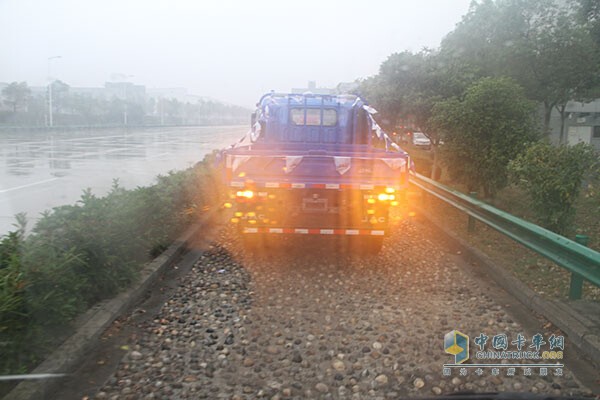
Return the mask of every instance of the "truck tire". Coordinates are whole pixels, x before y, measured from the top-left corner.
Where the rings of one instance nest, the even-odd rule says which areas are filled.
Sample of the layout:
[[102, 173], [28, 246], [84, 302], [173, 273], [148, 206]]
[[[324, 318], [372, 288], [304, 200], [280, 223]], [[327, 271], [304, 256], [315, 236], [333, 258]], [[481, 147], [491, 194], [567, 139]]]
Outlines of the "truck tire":
[[383, 237], [377, 236], [359, 236], [355, 237], [348, 237], [348, 247], [350, 251], [356, 254], [361, 255], [372, 255], [377, 254], [381, 250], [383, 241]]
[[263, 252], [267, 249], [267, 239], [266, 235], [262, 234], [243, 234], [242, 237], [243, 244], [246, 251], [253, 254]]
[[369, 254], [373, 254], [371, 255], [377, 254], [381, 251], [384, 237], [379, 236], [375, 236], [377, 237], [369, 237], [366, 244], [366, 252]]

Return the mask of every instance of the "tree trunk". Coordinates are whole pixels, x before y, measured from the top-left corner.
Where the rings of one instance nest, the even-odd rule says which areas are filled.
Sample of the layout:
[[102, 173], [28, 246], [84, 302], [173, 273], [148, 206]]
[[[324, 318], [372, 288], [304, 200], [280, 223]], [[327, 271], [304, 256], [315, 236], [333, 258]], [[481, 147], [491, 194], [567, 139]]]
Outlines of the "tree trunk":
[[565, 135], [565, 131], [564, 133], [565, 128], [566, 112], [565, 113], [566, 108], [566, 104], [564, 104], [560, 106], [556, 106], [556, 108], [560, 114], [561, 120], [560, 133], [559, 140], [559, 144], [566, 144]]
[[431, 146], [431, 150], [433, 157], [432, 169], [431, 176], [432, 179], [438, 181], [440, 180], [442, 172], [441, 168], [439, 165], [438, 148], [437, 150], [438, 145], [432, 142]]
[[550, 122], [553, 105], [547, 102], [544, 102], [544, 121], [543, 132], [546, 137], [549, 137], [551, 132], [550, 129]]

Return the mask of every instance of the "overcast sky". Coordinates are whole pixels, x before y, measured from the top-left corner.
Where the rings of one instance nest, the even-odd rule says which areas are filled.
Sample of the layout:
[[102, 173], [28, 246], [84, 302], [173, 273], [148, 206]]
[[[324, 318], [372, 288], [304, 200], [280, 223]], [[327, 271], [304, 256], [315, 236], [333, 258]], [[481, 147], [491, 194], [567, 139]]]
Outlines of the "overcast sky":
[[376, 74], [380, 65], [391, 53], [406, 50], [417, 51], [424, 47], [437, 48], [443, 36], [449, 32], [467, 11], [471, 0], [369, 0], [318, 1], [252, 0], [247, 1], [207, 0], [183, 1], [115, 0], [0, 0], [0, 82], [25, 81], [34, 86], [45, 85], [47, 80], [48, 57], [60, 55], [60, 59], [51, 60], [51, 75], [73, 86], [102, 86], [116, 73], [133, 76], [126, 80], [149, 87], [185, 87], [191, 93], [249, 107], [265, 92], [272, 90], [287, 92], [293, 87], [305, 87], [308, 80], [315, 80], [318, 87], [330, 87]]

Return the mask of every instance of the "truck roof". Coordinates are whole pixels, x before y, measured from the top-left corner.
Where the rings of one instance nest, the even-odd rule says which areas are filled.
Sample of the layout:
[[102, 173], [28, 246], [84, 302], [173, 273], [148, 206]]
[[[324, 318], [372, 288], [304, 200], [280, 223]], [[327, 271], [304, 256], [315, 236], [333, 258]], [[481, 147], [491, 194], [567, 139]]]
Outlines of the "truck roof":
[[262, 96], [259, 102], [260, 108], [268, 105], [289, 106], [318, 107], [335, 107], [350, 108], [354, 106], [358, 106], [361, 107], [366, 104], [362, 99], [355, 95], [349, 94], [327, 95], [307, 93], [302, 94], [282, 93], [269, 93]]

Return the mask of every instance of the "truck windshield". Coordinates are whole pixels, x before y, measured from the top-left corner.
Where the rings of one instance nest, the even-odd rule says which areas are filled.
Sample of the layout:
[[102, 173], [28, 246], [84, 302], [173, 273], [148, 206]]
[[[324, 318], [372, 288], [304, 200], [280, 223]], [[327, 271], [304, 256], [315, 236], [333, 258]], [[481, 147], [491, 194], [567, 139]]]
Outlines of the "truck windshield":
[[[290, 111], [290, 120], [293, 125], [322, 126], [335, 126], [337, 123], [337, 111], [334, 109], [323, 109], [322, 120], [321, 119], [321, 109], [317, 108], [303, 109], [305, 108], [292, 108]], [[305, 110], [306, 112], [306, 120], [305, 117]]]

